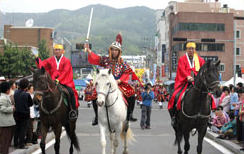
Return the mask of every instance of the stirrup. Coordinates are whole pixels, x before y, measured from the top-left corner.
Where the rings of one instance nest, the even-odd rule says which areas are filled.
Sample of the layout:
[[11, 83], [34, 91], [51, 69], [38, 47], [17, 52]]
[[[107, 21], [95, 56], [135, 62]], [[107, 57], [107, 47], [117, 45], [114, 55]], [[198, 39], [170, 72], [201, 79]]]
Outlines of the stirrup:
[[176, 125], [176, 117], [174, 115], [171, 119], [171, 125], [174, 126]]
[[69, 113], [69, 118], [70, 120], [74, 120], [77, 119], [78, 115], [77, 117], [77, 112], [76, 111], [72, 109]]

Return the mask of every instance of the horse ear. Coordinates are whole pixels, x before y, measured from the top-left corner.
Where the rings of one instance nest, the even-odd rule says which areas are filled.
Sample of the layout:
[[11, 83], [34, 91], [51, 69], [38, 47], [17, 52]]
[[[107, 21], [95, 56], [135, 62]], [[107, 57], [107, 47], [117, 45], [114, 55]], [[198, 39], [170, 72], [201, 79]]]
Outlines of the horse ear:
[[112, 74], [110, 73], [112, 72], [110, 68], [108, 71], [108, 74]]
[[45, 72], [45, 69], [42, 65], [41, 70], [41, 71], [44, 75]]
[[220, 60], [214, 65], [217, 67], [219, 67], [221, 61]]
[[31, 72], [33, 72], [34, 74], [35, 70], [33, 67], [32, 67], [30, 67]]
[[99, 74], [99, 69], [96, 69], [96, 74]]

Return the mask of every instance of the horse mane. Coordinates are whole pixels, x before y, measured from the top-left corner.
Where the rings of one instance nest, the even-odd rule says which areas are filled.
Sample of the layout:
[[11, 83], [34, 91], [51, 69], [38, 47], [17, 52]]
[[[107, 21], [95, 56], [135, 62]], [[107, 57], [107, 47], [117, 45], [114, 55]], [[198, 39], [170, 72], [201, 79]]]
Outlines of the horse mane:
[[209, 67], [213, 66], [212, 63], [213, 65], [213, 61], [209, 60], [208, 59], [206, 63], [204, 63], [204, 65], [200, 68], [199, 72], [198, 72], [195, 80], [196, 80], [202, 75], [202, 71], [207, 67], [211, 68]]

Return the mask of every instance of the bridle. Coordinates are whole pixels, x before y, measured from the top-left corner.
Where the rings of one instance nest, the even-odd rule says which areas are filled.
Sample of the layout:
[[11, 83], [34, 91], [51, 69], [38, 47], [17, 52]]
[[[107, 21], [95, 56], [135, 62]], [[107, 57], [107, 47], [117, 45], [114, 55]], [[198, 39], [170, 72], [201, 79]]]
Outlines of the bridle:
[[[50, 86], [48, 81], [47, 83], [46, 81], [46, 87], [45, 85], [46, 89], [42, 91], [40, 90], [36, 90], [35, 89], [34, 94], [43, 95], [45, 93], [51, 92], [51, 93], [56, 90], [57, 86], [56, 84], [54, 91]], [[47, 74], [42, 74], [44, 75], [40, 75], [39, 78], [44, 77], [47, 82], [48, 80]]]
[[113, 106], [116, 102], [118, 98], [118, 94], [115, 100], [112, 104], [108, 105], [107, 106], [106, 101], [109, 95], [110, 94], [116, 91], [116, 88], [113, 89], [115, 90], [111, 90], [111, 83], [110, 83], [108, 92], [106, 93], [97, 91], [97, 94], [101, 94], [105, 96], [105, 107], [109, 107]]
[[[214, 81], [208, 84], [206, 80], [206, 78], [204, 74], [202, 73], [206, 70], [202, 70], [199, 75], [200, 79], [203, 83], [206, 89], [207, 90], [202, 92], [204, 93], [208, 93], [213, 94], [212, 89], [215, 87], [217, 87], [215, 86], [220, 84], [220, 82], [218, 81]], [[193, 88], [194, 88], [199, 91], [201, 91], [200, 87], [199, 89], [194, 83]]]
[[[61, 95], [57, 106], [53, 109], [49, 111], [48, 110], [44, 108], [43, 103], [43, 99], [41, 99], [40, 104], [40, 106], [42, 110], [45, 114], [50, 115], [56, 112], [60, 107], [62, 103], [62, 95]], [[41, 95], [43, 96], [44, 94], [49, 92], [52, 93], [57, 89], [57, 85], [56, 85], [54, 90], [50, 87], [49, 83], [50, 82], [46, 82], [46, 89], [42, 91], [40, 90], [34, 91], [34, 94]], [[44, 77], [46, 81], [48, 81], [48, 79], [47, 74], [42, 74], [44, 75], [40, 75], [39, 78]]]
[[108, 126], [110, 133], [114, 133], [115, 131], [116, 130], [112, 130], [110, 124], [108, 112], [108, 108], [112, 106], [117, 102], [118, 98], [118, 93], [116, 99], [115, 100], [112, 104], [108, 105], [106, 103], [108, 101], [106, 101], [108, 98], [109, 94], [110, 94], [116, 91], [116, 88], [113, 88], [115, 89], [111, 91], [111, 83], [110, 83], [108, 92], [107, 93], [107, 94], [103, 92], [99, 92], [98, 90], [97, 94], [101, 94], [105, 96], [105, 101], [105, 105], [104, 105], [106, 109], [107, 120], [108, 122]]

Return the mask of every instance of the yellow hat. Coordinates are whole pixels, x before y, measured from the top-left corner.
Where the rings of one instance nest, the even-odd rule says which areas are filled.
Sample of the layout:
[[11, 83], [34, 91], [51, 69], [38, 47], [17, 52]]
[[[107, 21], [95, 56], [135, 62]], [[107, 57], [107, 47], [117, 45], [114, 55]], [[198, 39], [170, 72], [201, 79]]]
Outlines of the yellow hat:
[[55, 46], [54, 44], [54, 49], [59, 49], [63, 50], [63, 45], [57, 44]]
[[194, 42], [188, 42], [186, 46], [188, 48], [193, 47], [191, 48], [196, 48], [196, 43]]

